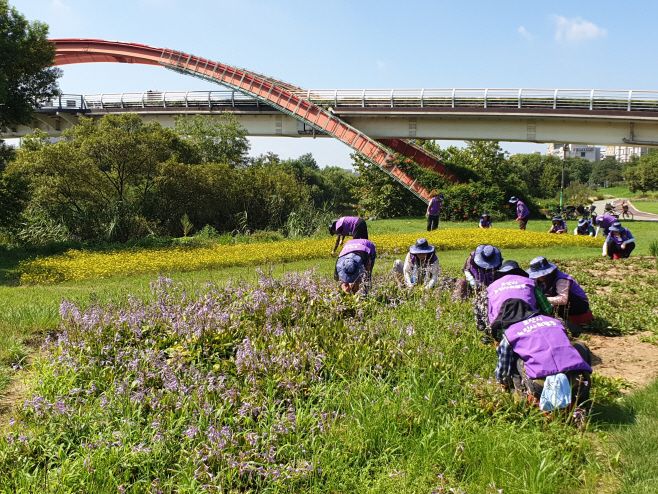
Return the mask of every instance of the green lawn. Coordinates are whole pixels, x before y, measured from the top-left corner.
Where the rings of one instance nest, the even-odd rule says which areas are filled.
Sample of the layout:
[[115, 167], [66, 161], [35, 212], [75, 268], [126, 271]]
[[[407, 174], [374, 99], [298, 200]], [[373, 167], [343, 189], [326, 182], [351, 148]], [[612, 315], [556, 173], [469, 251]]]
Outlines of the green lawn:
[[636, 209], [639, 211], [656, 214], [658, 214], [658, 201], [646, 201], [634, 200], [632, 202]]

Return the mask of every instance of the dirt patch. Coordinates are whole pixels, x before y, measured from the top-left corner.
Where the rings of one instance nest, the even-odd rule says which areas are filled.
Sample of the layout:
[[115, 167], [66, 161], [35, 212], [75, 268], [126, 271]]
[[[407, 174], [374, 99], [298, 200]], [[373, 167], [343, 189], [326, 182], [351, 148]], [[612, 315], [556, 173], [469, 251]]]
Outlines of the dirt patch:
[[638, 386], [643, 386], [658, 377], [658, 346], [638, 340], [642, 335], [654, 334], [650, 331], [627, 336], [609, 337], [598, 335], [584, 335], [583, 339], [589, 347], [592, 353], [592, 366], [595, 371], [607, 377], [622, 377], [632, 382]]
[[0, 430], [7, 426], [12, 415], [11, 413], [20, 402], [25, 399], [28, 390], [25, 381], [25, 373], [21, 371], [16, 373], [12, 377], [10, 382], [6, 388], [0, 393]]

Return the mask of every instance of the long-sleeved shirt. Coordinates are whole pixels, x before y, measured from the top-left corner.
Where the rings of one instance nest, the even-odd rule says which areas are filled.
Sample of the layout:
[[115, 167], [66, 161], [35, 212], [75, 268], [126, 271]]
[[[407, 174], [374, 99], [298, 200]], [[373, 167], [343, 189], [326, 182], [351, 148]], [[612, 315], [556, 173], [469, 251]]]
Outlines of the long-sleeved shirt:
[[498, 362], [495, 371], [495, 376], [497, 380], [503, 384], [509, 385], [509, 380], [511, 373], [511, 367], [514, 361], [514, 351], [512, 346], [504, 335], [496, 350], [498, 357]]
[[[616, 242], [614, 243], [619, 243], [619, 247], [625, 247], [628, 243], [635, 242], [635, 239], [631, 233], [628, 229], [626, 229], [627, 235], [627, 239], [620, 242]], [[614, 242], [613, 234], [609, 233], [603, 246], [603, 250], [602, 255], [605, 256], [608, 254], [608, 247], [610, 242]]]
[[[413, 272], [416, 270], [421, 269], [425, 271], [424, 275], [425, 279], [430, 278], [425, 284], [428, 289], [433, 287], [436, 283], [440, 274], [440, 267], [438, 259], [433, 263], [430, 264], [425, 261], [421, 261], [420, 264], [415, 266], [411, 259], [411, 255], [409, 252], [406, 257], [403, 269], [405, 283], [408, 287], [412, 287], [418, 282], [418, 274]], [[413, 279], [415, 273], [415, 279]]]

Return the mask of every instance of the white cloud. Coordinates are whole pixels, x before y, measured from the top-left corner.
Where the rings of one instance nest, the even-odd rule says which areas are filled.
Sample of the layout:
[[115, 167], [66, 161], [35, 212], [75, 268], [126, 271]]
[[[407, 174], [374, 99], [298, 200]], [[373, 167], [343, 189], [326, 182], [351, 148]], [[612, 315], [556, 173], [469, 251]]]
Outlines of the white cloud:
[[520, 28], [519, 26], [518, 32], [525, 38], [529, 40], [532, 40], [533, 38], [532, 34], [530, 34], [522, 25]]
[[579, 17], [568, 19], [562, 16], [555, 15], [551, 17], [555, 23], [557, 28], [555, 36], [556, 40], [570, 42], [599, 38], [607, 36], [607, 30], [599, 27], [594, 24]]

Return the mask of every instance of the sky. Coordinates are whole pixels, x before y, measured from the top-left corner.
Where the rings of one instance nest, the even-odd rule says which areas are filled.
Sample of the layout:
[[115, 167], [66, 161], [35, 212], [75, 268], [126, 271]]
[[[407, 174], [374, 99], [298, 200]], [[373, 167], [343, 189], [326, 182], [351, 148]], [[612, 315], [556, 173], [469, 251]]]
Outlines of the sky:
[[[29, 19], [48, 23], [51, 38], [93, 38], [125, 41], [170, 48], [241, 67], [311, 89], [472, 88], [531, 88], [656, 90], [658, 68], [647, 55], [658, 46], [658, 30], [654, 29], [658, 11], [658, 2], [645, 0], [623, 2], [579, 0], [538, 2], [508, 0], [504, 2], [480, 1], [351, 1], [171, 0], [8, 0]], [[83, 64], [66, 66], [59, 85], [65, 94], [84, 94], [159, 91], [218, 90], [217, 85], [156, 67], [122, 64]], [[350, 148], [332, 139], [252, 138], [252, 156], [271, 151], [285, 159], [311, 152], [321, 166], [350, 167]], [[546, 150], [546, 144], [500, 143], [511, 154]], [[440, 141], [442, 146], [464, 144], [458, 141]]]

